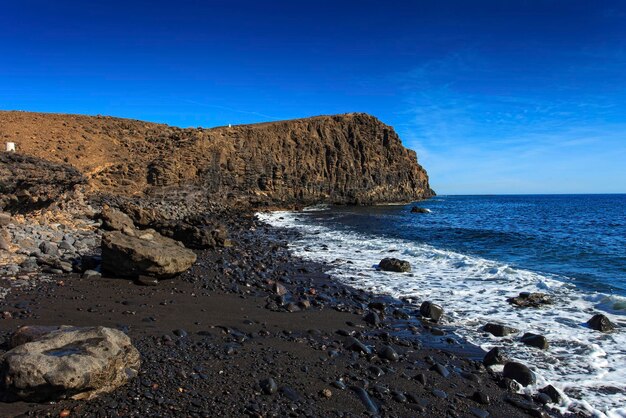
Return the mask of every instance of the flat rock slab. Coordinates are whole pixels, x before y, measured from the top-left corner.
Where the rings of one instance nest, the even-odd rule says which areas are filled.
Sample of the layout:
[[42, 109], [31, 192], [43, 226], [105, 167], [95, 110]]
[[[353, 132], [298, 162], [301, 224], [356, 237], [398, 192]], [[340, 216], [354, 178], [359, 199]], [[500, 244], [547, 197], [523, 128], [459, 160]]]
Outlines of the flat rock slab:
[[137, 277], [141, 275], [150, 276], [158, 278], [169, 278], [185, 271], [196, 261], [196, 254], [175, 240], [165, 237], [152, 230], [139, 231], [144, 234], [137, 237], [127, 235], [119, 231], [104, 232], [102, 239], [102, 266], [104, 270], [123, 277]]
[[[102, 393], [109, 392], [124, 384], [131, 378], [137, 375], [140, 365], [140, 355], [128, 336], [119, 330], [102, 327], [86, 327], [80, 328], [63, 326], [48, 333], [42, 328], [20, 331], [24, 340], [31, 340], [12, 349], [3, 355], [0, 362], [0, 371], [3, 389], [22, 400], [40, 402], [67, 398], [78, 399], [90, 399]], [[19, 342], [19, 338], [12, 341]]]

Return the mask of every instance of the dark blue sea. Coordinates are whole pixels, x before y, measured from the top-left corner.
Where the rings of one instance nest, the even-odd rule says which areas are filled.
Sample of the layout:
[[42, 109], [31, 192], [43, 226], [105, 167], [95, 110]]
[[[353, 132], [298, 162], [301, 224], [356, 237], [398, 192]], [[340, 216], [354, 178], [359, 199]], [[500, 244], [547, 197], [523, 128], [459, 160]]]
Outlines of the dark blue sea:
[[[291, 243], [292, 252], [301, 257], [328, 264], [335, 278], [351, 285], [394, 296], [435, 301], [446, 308], [446, 323], [457, 326], [459, 334], [487, 350], [495, 346], [505, 347], [512, 357], [531, 365], [538, 375], [538, 384], [531, 391], [550, 383], [562, 391], [565, 400], [559, 407], [565, 410], [581, 408], [606, 416], [626, 416], [626, 195], [501, 195], [497, 196], [440, 196], [414, 204], [430, 213], [410, 213], [411, 205], [398, 205], [367, 207], [313, 207], [301, 212], [275, 212], [258, 215], [274, 226], [294, 228], [303, 233]], [[482, 333], [479, 328], [486, 322], [503, 322], [524, 332], [540, 333], [550, 340], [550, 349], [543, 351], [527, 347], [517, 341], [517, 336], [505, 340]], [[547, 293], [555, 302], [544, 309], [518, 309], [505, 300], [524, 291]], [[381, 272], [375, 268], [380, 259], [391, 256], [410, 261], [413, 272], [401, 274]], [[606, 334], [589, 329], [585, 323], [594, 313], [604, 313], [618, 326], [616, 331]]]

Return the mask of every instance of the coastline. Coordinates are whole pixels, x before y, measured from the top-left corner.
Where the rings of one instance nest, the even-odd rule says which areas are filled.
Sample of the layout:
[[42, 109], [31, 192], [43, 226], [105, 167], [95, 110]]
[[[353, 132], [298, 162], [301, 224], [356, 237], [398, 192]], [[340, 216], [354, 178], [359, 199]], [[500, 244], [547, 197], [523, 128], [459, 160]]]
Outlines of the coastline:
[[[111, 278], [86, 279], [73, 275], [57, 276], [31, 290], [27, 288], [13, 289], [2, 304], [19, 315], [0, 321], [0, 330], [5, 338], [20, 325], [100, 325], [120, 328], [127, 332], [142, 354], [143, 364], [139, 377], [112, 393], [88, 402], [64, 401], [54, 404], [1, 403], [0, 416], [59, 414], [65, 410], [77, 416], [139, 416], [183, 413], [189, 416], [241, 415], [258, 416], [291, 413], [298, 415], [361, 416], [365, 413], [400, 416], [438, 416], [453, 415], [496, 416], [560, 416], [555, 410], [547, 410], [530, 398], [499, 387], [511, 384], [474, 360], [467, 359], [463, 344], [452, 344], [444, 349], [430, 345], [431, 335], [445, 333], [454, 340], [454, 333], [415, 317], [415, 308], [400, 301], [342, 285], [326, 274], [324, 266], [292, 257], [285, 244], [292, 232], [278, 230], [254, 220], [250, 212], [226, 219], [235, 245], [231, 248], [200, 251], [198, 262], [185, 274], [152, 287], [138, 286], [127, 280]], [[258, 382], [272, 376], [280, 390], [272, 395], [263, 394]], [[373, 351], [369, 355], [352, 351], [346, 344], [352, 335]], [[400, 357], [399, 362], [383, 360], [377, 354], [388, 344]], [[373, 325], [363, 319], [368, 312], [376, 312], [381, 322]], [[488, 397], [488, 405], [475, 401], [482, 398], [476, 391]]]

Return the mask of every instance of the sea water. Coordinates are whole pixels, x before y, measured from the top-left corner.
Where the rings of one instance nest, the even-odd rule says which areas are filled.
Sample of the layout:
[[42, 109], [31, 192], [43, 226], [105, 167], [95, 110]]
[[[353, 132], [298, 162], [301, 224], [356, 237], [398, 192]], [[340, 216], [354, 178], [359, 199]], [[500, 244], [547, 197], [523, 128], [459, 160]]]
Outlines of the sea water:
[[[626, 417], [626, 195], [525, 195], [521, 196], [440, 196], [418, 203], [430, 213], [410, 213], [411, 205], [364, 207], [316, 207], [300, 212], [275, 212], [258, 214], [260, 218], [273, 226], [293, 228], [302, 233], [290, 245], [295, 255], [311, 260], [330, 264], [332, 276], [350, 285], [398, 297], [412, 297], [420, 301], [429, 300], [442, 304], [446, 311], [446, 322], [457, 327], [457, 333], [486, 350], [496, 346], [504, 347], [509, 357], [527, 364], [537, 374], [537, 384], [524, 390], [531, 392], [551, 383], [562, 393], [564, 401], [555, 407], [564, 410], [586, 410], [598, 416]], [[553, 298], [553, 304], [540, 308], [519, 308], [507, 303], [507, 297], [516, 296], [521, 292], [543, 292]], [[375, 267], [383, 257], [395, 257], [409, 261], [413, 267], [410, 273], [379, 272]], [[488, 322], [499, 322], [518, 329], [520, 333], [503, 339], [481, 332], [480, 327]], [[614, 332], [604, 333], [587, 328], [586, 323], [596, 313], [604, 313], [618, 327]], [[523, 345], [518, 339], [525, 331], [545, 335], [551, 347], [545, 351]]]

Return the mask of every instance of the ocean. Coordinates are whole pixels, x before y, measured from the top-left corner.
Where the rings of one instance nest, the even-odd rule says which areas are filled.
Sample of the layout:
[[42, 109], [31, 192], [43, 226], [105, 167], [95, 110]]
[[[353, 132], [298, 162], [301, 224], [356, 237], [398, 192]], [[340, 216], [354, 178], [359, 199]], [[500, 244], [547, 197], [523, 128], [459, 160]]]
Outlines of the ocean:
[[[524, 390], [534, 391], [550, 383], [564, 394], [564, 402], [558, 406], [562, 411], [584, 409], [598, 416], [626, 417], [626, 195], [497, 195], [493, 196], [439, 196], [415, 205], [428, 209], [430, 213], [410, 213], [411, 205], [395, 205], [368, 207], [341, 207], [317, 206], [298, 212], [280, 212], [260, 213], [259, 217], [273, 226], [291, 228], [301, 232], [289, 245], [296, 256], [330, 265], [333, 277], [347, 284], [396, 297], [406, 297], [437, 302], [446, 309], [446, 323], [455, 327], [457, 334], [487, 351], [495, 346], [504, 347], [509, 357], [529, 365], [537, 374], [537, 384]], [[547, 293], [555, 303], [543, 308], [516, 308], [505, 300], [524, 291]], [[376, 265], [383, 257], [394, 257], [409, 261], [413, 267], [411, 273], [393, 273], [377, 271]], [[589, 329], [584, 323], [595, 313], [605, 313], [617, 327], [616, 331], [603, 333]], [[479, 328], [487, 322], [499, 322], [521, 330], [518, 335], [501, 338], [484, 333]], [[539, 333], [548, 339], [551, 348], [544, 351], [521, 344], [518, 338], [525, 332]]]

